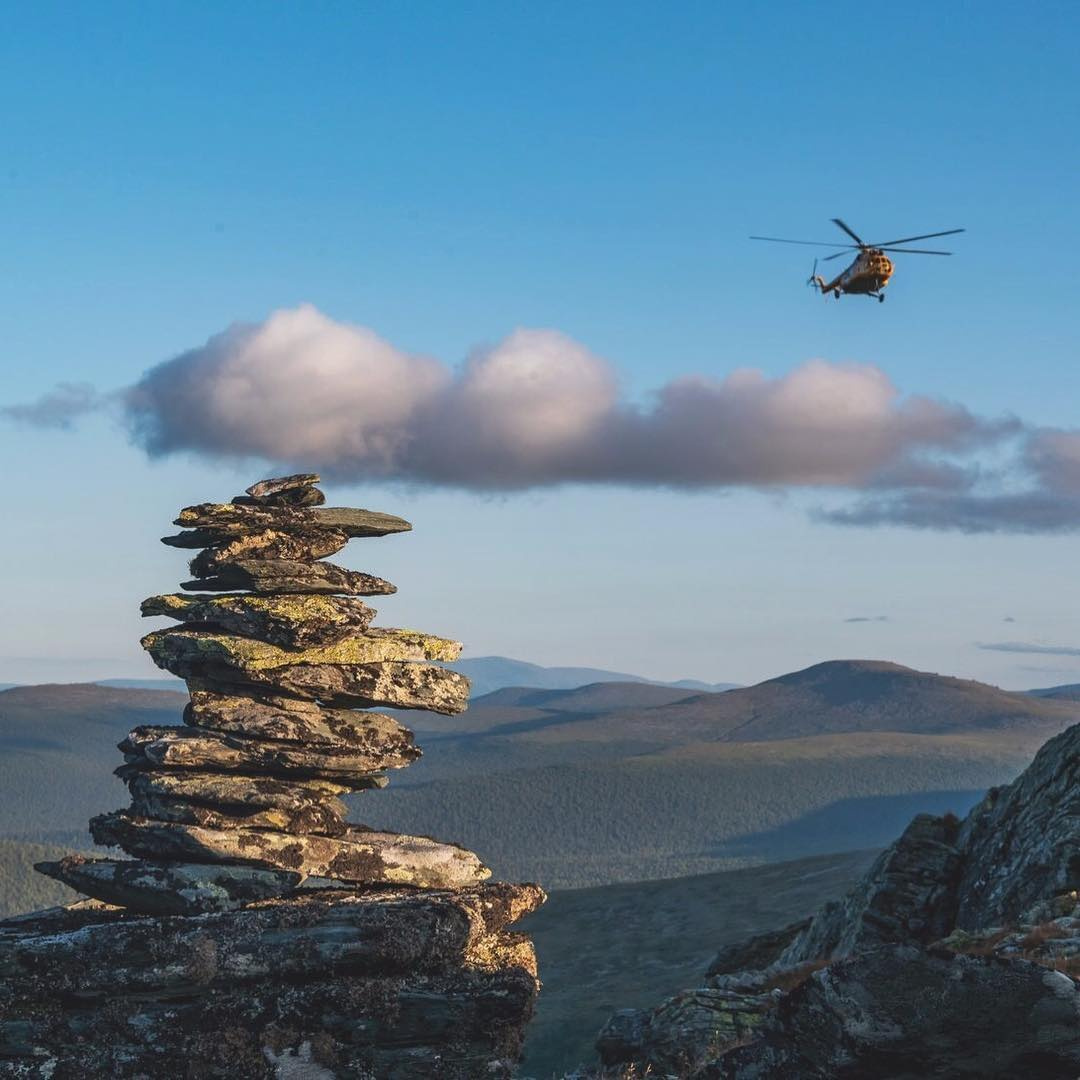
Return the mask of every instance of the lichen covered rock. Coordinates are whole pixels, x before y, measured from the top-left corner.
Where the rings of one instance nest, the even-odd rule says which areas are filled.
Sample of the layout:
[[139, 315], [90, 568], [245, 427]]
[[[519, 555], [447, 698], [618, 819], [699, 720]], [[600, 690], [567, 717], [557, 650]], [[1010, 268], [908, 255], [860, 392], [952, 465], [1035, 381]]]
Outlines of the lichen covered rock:
[[81, 892], [89, 893], [111, 904], [153, 914], [172, 915], [189, 915], [242, 908], [254, 902], [293, 893], [304, 878], [301, 873], [241, 865], [171, 863], [164, 864], [134, 860], [110, 860], [73, 855], [56, 862], [37, 863], [35, 869]]
[[130, 763], [144, 768], [193, 769], [256, 771], [279, 777], [291, 776], [349, 780], [366, 779], [368, 774], [405, 766], [420, 756], [407, 729], [387, 730], [383, 741], [363, 748], [325, 745], [307, 746], [301, 743], [237, 736], [196, 727], [140, 726], [132, 731], [119, 745]]
[[234, 668], [242, 673], [265, 672], [295, 665], [350, 665], [375, 663], [391, 660], [420, 661], [430, 660], [453, 661], [461, 654], [461, 643], [414, 631], [389, 629], [368, 629], [355, 632], [334, 644], [285, 649], [273, 644], [234, 634], [185, 625], [152, 632], [142, 639], [142, 644], [158, 666], [184, 677], [208, 664]]
[[247, 589], [260, 594], [343, 594], [356, 596], [387, 595], [395, 593], [397, 588], [387, 581], [369, 574], [349, 570], [331, 563], [311, 563], [299, 560], [246, 558], [220, 563], [215, 568], [214, 574], [183, 582], [180, 587], [190, 591], [227, 591]]
[[286, 648], [302, 648], [335, 644], [351, 634], [368, 628], [376, 612], [359, 598], [316, 594], [278, 595], [229, 594], [213, 596], [166, 594], [145, 599], [140, 607], [144, 616], [166, 616], [186, 623], [211, 625], [227, 632]]
[[217, 731], [280, 742], [295, 742], [309, 746], [374, 751], [393, 745], [412, 743], [412, 733], [392, 717], [367, 711], [327, 708], [314, 702], [267, 693], [260, 695], [192, 689], [190, 701], [184, 712], [184, 723]]
[[249, 1078], [328, 1077], [332, 1080], [510, 1077], [536, 991], [535, 958], [529, 945], [505, 928], [544, 900], [535, 886], [493, 885], [454, 891], [373, 890], [362, 893], [318, 893], [256, 903], [241, 910], [186, 918], [134, 917], [117, 910], [54, 911], [0, 925], [0, 1076]]
[[128, 812], [118, 811], [93, 817], [89, 825], [96, 844], [119, 847], [138, 858], [168, 862], [236, 862], [301, 872], [361, 884], [405, 884], [428, 888], [450, 888], [470, 886], [487, 879], [491, 872], [472, 851], [426, 838], [352, 828], [335, 837], [244, 827], [214, 828], [143, 818]]

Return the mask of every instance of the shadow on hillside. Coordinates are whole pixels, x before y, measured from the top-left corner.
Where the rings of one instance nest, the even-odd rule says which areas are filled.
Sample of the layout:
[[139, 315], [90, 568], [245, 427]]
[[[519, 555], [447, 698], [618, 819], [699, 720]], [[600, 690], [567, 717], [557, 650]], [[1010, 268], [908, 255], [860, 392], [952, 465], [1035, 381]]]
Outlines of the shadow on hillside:
[[857, 797], [841, 799], [781, 826], [736, 837], [717, 846], [709, 852], [717, 857], [764, 856], [770, 860], [789, 859], [840, 851], [884, 847], [898, 837], [913, 817], [919, 813], [943, 814], [949, 811], [962, 817], [982, 798], [984, 790], [946, 790], [884, 796]]

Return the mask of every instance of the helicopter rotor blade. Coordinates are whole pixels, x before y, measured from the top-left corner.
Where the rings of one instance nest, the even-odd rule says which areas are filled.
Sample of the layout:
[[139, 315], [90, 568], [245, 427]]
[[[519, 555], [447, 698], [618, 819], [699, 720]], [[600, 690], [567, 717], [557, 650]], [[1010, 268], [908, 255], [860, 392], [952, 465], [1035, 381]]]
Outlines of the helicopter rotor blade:
[[752, 236], [749, 239], [773, 242], [780, 242], [792, 244], [823, 247], [843, 247], [846, 249], [854, 248], [854, 245], [841, 245], [834, 242], [818, 242], [759, 236]]
[[870, 245], [871, 247], [883, 248], [924, 239], [961, 233], [967, 230], [960, 228], [922, 235]]
[[953, 254], [952, 252], [921, 249], [914, 249], [891, 247], [882, 247], [875, 250], [890, 251], [896, 253], [908, 253], [949, 256]]
[[849, 250], [859, 250], [854, 248], [854, 246], [850, 246], [847, 250], [837, 252], [834, 254], [825, 257], [820, 261], [826, 261], [847, 255]]
[[853, 230], [841, 219], [833, 217], [832, 221], [853, 239], [860, 248], [867, 246]]

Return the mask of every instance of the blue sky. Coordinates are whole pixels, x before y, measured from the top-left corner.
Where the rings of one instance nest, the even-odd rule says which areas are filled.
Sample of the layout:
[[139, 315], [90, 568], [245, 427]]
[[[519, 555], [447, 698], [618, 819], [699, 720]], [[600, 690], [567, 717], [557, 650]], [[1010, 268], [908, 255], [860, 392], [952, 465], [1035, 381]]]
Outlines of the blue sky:
[[[718, 377], [747, 366], [779, 378], [812, 358], [876, 365], [903, 391], [957, 402], [983, 418], [1015, 415], [1038, 427], [1077, 427], [1078, 96], [1074, 73], [1080, 14], [1075, 4], [912, 4], [900, 11], [854, 5], [619, 4], [119, 4], [7, 6], [0, 67], [6, 110], [0, 205], [5, 406], [33, 401], [64, 380], [114, 392], [230, 325], [308, 302], [336, 321], [370, 327], [397, 348], [452, 364], [522, 327], [555, 329], [611, 364], [629, 402], [686, 373]], [[805, 512], [837, 497], [820, 489], [715, 488], [693, 494], [648, 486], [566, 485], [501, 495], [370, 481], [327, 486], [333, 500], [398, 511], [416, 522], [415, 534], [350, 548], [349, 562], [393, 578], [402, 592], [382, 605], [384, 618], [462, 637], [473, 655], [495, 652], [545, 663], [597, 664], [659, 676], [751, 681], [833, 656], [874, 656], [1019, 687], [1080, 680], [1080, 657], [984, 649], [977, 644], [1078, 647], [1075, 535], [994, 535], [821, 524]], [[138, 651], [137, 601], [180, 580], [183, 559], [155, 542], [180, 504], [234, 494], [267, 468], [182, 455], [149, 462], [110, 414], [58, 431], [0, 422], [9, 518], [0, 545], [6, 579], [0, 681], [152, 674]], [[887, 303], [823, 300], [802, 287], [813, 251], [747, 241], [748, 233], [832, 239], [834, 214], [875, 238], [964, 226], [952, 259], [900, 258]]]

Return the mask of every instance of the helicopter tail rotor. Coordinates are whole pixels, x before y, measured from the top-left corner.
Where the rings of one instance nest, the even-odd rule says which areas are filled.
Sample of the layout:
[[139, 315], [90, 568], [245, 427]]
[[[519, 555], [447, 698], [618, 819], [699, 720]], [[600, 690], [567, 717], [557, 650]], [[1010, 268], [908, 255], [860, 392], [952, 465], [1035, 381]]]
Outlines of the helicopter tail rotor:
[[814, 261], [812, 272], [806, 283], [809, 286], [824, 292], [825, 281], [821, 276], [817, 274], [817, 269], [818, 261], [816, 258]]

